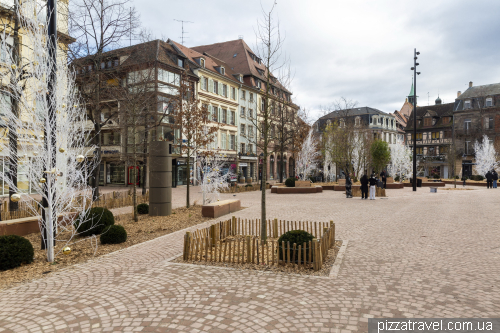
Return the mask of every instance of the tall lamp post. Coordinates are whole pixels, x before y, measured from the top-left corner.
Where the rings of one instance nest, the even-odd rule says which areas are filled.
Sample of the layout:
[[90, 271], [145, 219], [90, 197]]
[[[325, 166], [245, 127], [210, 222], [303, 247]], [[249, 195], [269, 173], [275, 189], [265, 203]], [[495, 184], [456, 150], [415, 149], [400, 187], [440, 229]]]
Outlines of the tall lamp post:
[[416, 119], [417, 121], [416, 112], [417, 101], [416, 90], [416, 76], [421, 73], [416, 71], [419, 64], [417, 62], [418, 56], [421, 52], [417, 52], [415, 47], [414, 52], [414, 66], [410, 69], [414, 71], [414, 81], [413, 116], [413, 191], [416, 191], [417, 184], [417, 180], [416, 155], [416, 132], [417, 124]]

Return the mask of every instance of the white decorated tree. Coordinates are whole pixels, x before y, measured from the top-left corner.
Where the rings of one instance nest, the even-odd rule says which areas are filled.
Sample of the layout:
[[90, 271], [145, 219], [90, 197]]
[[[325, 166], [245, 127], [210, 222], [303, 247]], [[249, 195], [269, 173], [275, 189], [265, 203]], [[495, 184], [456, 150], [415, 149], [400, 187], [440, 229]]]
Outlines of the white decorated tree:
[[305, 140], [302, 145], [301, 151], [299, 152], [298, 157], [296, 164], [296, 173], [301, 180], [307, 180], [314, 172], [317, 168], [317, 163], [319, 158], [321, 154], [317, 146], [317, 143], [314, 137], [313, 133], [313, 129], [311, 128]]
[[498, 168], [499, 164], [498, 157], [497, 153], [492, 142], [489, 140], [487, 135], [484, 135], [481, 143], [476, 140], [474, 145], [475, 157], [475, 167], [476, 173], [480, 175], [485, 176], [487, 172], [492, 170]]
[[220, 191], [223, 189], [228, 188], [232, 171], [222, 169], [225, 163], [223, 157], [215, 153], [214, 155], [198, 156], [197, 163], [197, 174], [196, 176], [201, 188], [203, 196], [203, 204], [214, 202], [219, 200]]
[[409, 147], [405, 145], [403, 140], [398, 137], [395, 144], [391, 145], [391, 163], [388, 168], [389, 174], [394, 177], [399, 177], [400, 180], [405, 179], [411, 177], [413, 170], [412, 155], [412, 151]]
[[[73, 215], [81, 214], [80, 222], [86, 222], [84, 217], [92, 203], [92, 192], [87, 186], [87, 180], [98, 162], [92, 158], [95, 146], [89, 145], [89, 133], [86, 123], [86, 113], [85, 106], [81, 104], [74, 80], [74, 75], [69, 69], [64, 52], [60, 52], [57, 59], [49, 52], [47, 26], [41, 5], [34, 0], [23, 1], [16, 12], [22, 32], [22, 58], [16, 60], [11, 51], [10, 39], [4, 27], [0, 48], [6, 65], [0, 73], [0, 78], [3, 84], [0, 88], [3, 97], [0, 101], [0, 110], [3, 125], [1, 129], [0, 150], [8, 157], [6, 165], [9, 170], [23, 170], [24, 178], [18, 181], [4, 170], [0, 176], [15, 194], [11, 194], [11, 200], [20, 202], [35, 216], [41, 214], [39, 221], [42, 237], [42, 246], [47, 249], [47, 260], [52, 263], [55, 257], [66, 245], [83, 239], [77, 239], [78, 231], [73, 225]], [[18, 112], [12, 112], [12, 104], [18, 104]], [[54, 245], [57, 241], [59, 245], [57, 252]], [[57, 72], [54, 80], [53, 69]]]

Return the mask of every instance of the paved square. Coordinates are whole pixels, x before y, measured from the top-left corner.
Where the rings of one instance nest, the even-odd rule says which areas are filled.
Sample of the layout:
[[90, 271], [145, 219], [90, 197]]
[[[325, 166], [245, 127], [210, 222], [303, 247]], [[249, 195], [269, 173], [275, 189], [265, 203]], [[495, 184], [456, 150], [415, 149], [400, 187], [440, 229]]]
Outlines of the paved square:
[[[435, 195], [424, 187], [413, 193], [410, 188], [387, 191], [389, 198], [374, 200], [348, 199], [340, 192], [327, 191], [314, 194], [268, 195], [268, 217], [293, 220], [336, 221], [337, 239], [350, 240], [337, 278], [331, 279], [246, 271], [169, 263], [169, 259], [181, 253], [183, 231], [168, 235], [57, 273], [52, 276], [3, 291], [0, 295], [0, 332], [218, 332], [366, 332], [369, 317], [500, 317], [500, 190], [446, 191], [439, 189]], [[235, 195], [248, 208], [233, 214], [244, 218], [254, 218], [260, 215], [260, 192], [249, 192]], [[233, 194], [224, 194], [221, 198], [233, 198]]]

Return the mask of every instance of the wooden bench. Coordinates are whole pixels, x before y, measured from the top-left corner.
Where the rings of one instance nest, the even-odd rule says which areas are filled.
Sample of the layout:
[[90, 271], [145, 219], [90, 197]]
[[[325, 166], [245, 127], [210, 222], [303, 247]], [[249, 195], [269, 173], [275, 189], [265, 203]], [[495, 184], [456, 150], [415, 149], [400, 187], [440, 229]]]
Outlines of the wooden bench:
[[215, 202], [202, 206], [202, 216], [207, 217], [215, 218], [240, 210], [241, 206], [240, 200], [234, 200], [224, 200]]

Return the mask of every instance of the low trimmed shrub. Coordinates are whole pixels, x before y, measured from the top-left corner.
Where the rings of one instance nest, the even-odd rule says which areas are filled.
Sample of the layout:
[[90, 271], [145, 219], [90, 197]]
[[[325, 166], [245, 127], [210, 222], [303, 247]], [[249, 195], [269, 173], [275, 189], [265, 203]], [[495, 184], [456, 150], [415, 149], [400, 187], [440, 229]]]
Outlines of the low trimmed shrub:
[[395, 182], [399, 182], [400, 181], [400, 177], [398, 174], [394, 179]]
[[251, 187], [254, 185], [250, 184], [246, 184], [245, 187]]
[[285, 180], [285, 186], [288, 187], [295, 187], [295, 183], [296, 179], [294, 178], [289, 178]]
[[[284, 240], [285, 244], [285, 252], [287, 252], [286, 250], [288, 242], [290, 242], [290, 261], [293, 257], [293, 245], [295, 242], [296, 246], [295, 260], [297, 261], [298, 257], [298, 246], [303, 244], [305, 242], [307, 243], [306, 254], [307, 258], [309, 255], [309, 241], [312, 241], [314, 237], [313, 235], [303, 230], [292, 230], [285, 233], [278, 238], [278, 243], [279, 259], [283, 261], [283, 256], [282, 243]], [[302, 261], [303, 259], [303, 251], [301, 254]]]
[[32, 245], [30, 241], [23, 237], [15, 235], [9, 235], [5, 236], [0, 236], [0, 271], [11, 269], [22, 265], [23, 264], [29, 264], [33, 262], [34, 256], [34, 250]]
[[81, 214], [76, 218], [74, 222], [74, 226], [78, 233], [82, 236], [88, 236], [101, 234], [108, 226], [114, 225], [115, 221], [112, 212], [105, 208], [101, 207], [94, 207], [89, 210], [86, 215]]
[[123, 226], [119, 225], [112, 225], [108, 227], [107, 227], [101, 235], [100, 238], [101, 244], [119, 244], [125, 242], [127, 239], [127, 233]]
[[137, 206], [137, 210], [138, 214], [149, 214], [149, 205], [146, 203], [142, 203], [138, 205]]

